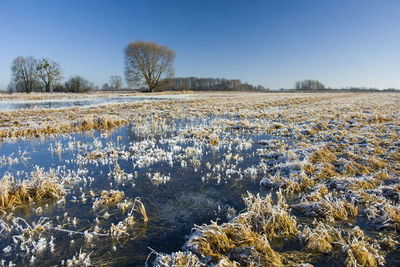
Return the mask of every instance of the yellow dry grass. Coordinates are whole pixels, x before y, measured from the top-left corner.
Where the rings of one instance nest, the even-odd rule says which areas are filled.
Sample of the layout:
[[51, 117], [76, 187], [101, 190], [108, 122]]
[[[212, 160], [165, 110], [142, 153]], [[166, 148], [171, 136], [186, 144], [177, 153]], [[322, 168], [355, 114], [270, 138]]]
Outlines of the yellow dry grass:
[[308, 174], [312, 174], [313, 173], [315, 169], [313, 165], [309, 163], [305, 164], [303, 167], [304, 171]]
[[379, 229], [394, 229], [399, 230], [400, 228], [400, 207], [396, 204], [391, 203], [387, 201], [383, 203], [378, 203], [368, 209], [369, 211], [368, 218], [373, 221], [371, 222]]
[[133, 206], [133, 210], [134, 210], [139, 213], [143, 216], [143, 220], [146, 224], [148, 222], [148, 218], [146, 210], [144, 205], [141, 201], [139, 197], [135, 198]]
[[328, 194], [329, 192], [328, 188], [324, 185], [319, 185], [309, 194], [305, 196], [308, 201], [314, 202], [322, 200], [324, 196]]
[[347, 239], [347, 243], [344, 247], [347, 254], [347, 257], [344, 264], [348, 267], [359, 266], [369, 266], [367, 267], [384, 266], [385, 262], [384, 258], [379, 254], [378, 249], [374, 247], [369, 238], [365, 236], [363, 231], [357, 226], [351, 230]]
[[323, 163], [328, 162], [326, 163], [331, 163], [337, 160], [337, 156], [326, 147], [323, 148], [315, 152], [309, 157], [309, 161], [312, 163]]
[[37, 169], [36, 171], [31, 173], [31, 177], [29, 179], [21, 180], [14, 179], [14, 177], [6, 174], [0, 181], [0, 211], [6, 211], [18, 206], [26, 205], [34, 201], [36, 202], [45, 199], [58, 198], [62, 196], [65, 192], [61, 181], [51, 169], [47, 174], [41, 169]]
[[343, 240], [340, 232], [336, 229], [325, 224], [319, 221], [317, 225], [314, 229], [310, 229], [307, 225], [303, 231], [303, 235], [306, 241], [306, 249], [315, 252], [327, 253], [333, 250], [334, 243], [338, 243], [338, 242]]
[[314, 186], [316, 181], [312, 178], [304, 174], [303, 174], [300, 179], [300, 184], [303, 191], [307, 191], [308, 190], [312, 187]]
[[326, 219], [329, 221], [339, 221], [346, 220], [350, 217], [355, 217], [358, 213], [358, 209], [354, 204], [349, 202], [345, 199], [333, 198], [327, 195], [324, 199], [317, 201], [311, 202], [305, 199], [301, 203], [292, 205], [292, 208], [299, 211], [308, 216], [313, 217], [321, 217]]
[[258, 263], [264, 266], [277, 266], [281, 265], [281, 258], [270, 246], [266, 237], [255, 232], [240, 223], [226, 223], [219, 225], [215, 222], [213, 222], [209, 225], [197, 226], [195, 234], [191, 236], [186, 246], [193, 248], [196, 248], [197, 252], [204, 257], [211, 257], [211, 262], [216, 263], [223, 261], [232, 263], [232, 261], [229, 257], [235, 257], [235, 253], [240, 253], [247, 250], [251, 253], [251, 259], [257, 259]]
[[114, 206], [122, 202], [123, 199], [125, 194], [124, 193], [124, 192], [117, 190], [103, 190], [101, 194], [100, 200], [100, 204], [108, 206]]
[[291, 235], [296, 234], [298, 230], [296, 225], [297, 223], [295, 217], [290, 215], [287, 209], [287, 205], [284, 198], [279, 191], [280, 201], [274, 206], [270, 195], [262, 199], [259, 195], [254, 195], [250, 193], [244, 198], [245, 203], [247, 207], [246, 212], [239, 214], [237, 220], [240, 224], [248, 226], [253, 231], [257, 233], [265, 234], [267, 238], [285, 237]]
[[344, 236], [342, 236], [342, 231], [339, 229], [325, 224], [319, 221], [312, 230], [307, 225], [302, 232], [302, 237], [306, 243], [306, 250], [319, 253], [336, 253], [340, 254], [344, 253], [344, 265], [349, 267], [364, 266], [368, 266], [372, 267], [385, 264], [384, 258], [379, 253], [372, 243], [372, 241], [369, 237], [365, 236], [363, 232], [359, 227], [355, 227]]
[[295, 218], [288, 213], [286, 201], [281, 192], [278, 192], [278, 203], [274, 204], [270, 195], [265, 198], [249, 193], [244, 198], [247, 209], [229, 222], [218, 225], [215, 221], [208, 225], [196, 226], [193, 233], [184, 247], [194, 252], [203, 259], [210, 259], [210, 263], [223, 263], [227, 266], [233, 266], [234, 262], [238, 262], [241, 266], [250, 262], [254, 264], [248, 266], [282, 266], [282, 261], [281, 256], [270, 247], [269, 239], [280, 237], [285, 237], [297, 234], [298, 231]]
[[345, 166], [345, 170], [346, 169], [344, 173], [347, 176], [352, 176], [368, 174], [370, 173], [370, 171], [367, 167], [355, 162], [351, 162]]
[[170, 255], [161, 254], [154, 251], [151, 252], [157, 256], [153, 263], [153, 266], [168, 267], [198, 267], [205, 266], [205, 264], [201, 263], [196, 255], [191, 252], [185, 252], [177, 251], [179, 252], [174, 252]]

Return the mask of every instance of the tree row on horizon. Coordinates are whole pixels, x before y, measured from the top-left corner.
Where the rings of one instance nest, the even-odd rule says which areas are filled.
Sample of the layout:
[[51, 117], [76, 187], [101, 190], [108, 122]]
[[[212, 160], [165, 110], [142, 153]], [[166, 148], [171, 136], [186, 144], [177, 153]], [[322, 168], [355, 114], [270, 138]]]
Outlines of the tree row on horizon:
[[[244, 83], [237, 79], [205, 78], [190, 77], [184, 78], [174, 78], [174, 66], [173, 64], [176, 52], [165, 45], [159, 45], [153, 42], [147, 42], [140, 40], [128, 44], [124, 51], [125, 61], [125, 79], [129, 87], [144, 91], [154, 92], [167, 90], [218, 91], [225, 91], [229, 90], [238, 91], [265, 91], [269, 90], [260, 85], [256, 86]], [[71, 92], [78, 93], [99, 90], [121, 90], [123, 85], [123, 80], [121, 76], [117, 75], [112, 75], [109, 82], [102, 85], [101, 89], [86, 79], [79, 75], [71, 77], [66, 81], [62, 83], [63, 78], [60, 64], [50, 59], [46, 58], [37, 59], [32, 56], [23, 57], [19, 56], [13, 60], [11, 65], [12, 79], [7, 89], [10, 93], [15, 92]], [[306, 79], [308, 80], [296, 81], [294, 89], [298, 90], [323, 90], [330, 89], [317, 80]], [[361, 88], [353, 88], [341, 90], [364, 90]]]
[[[83, 77], [79, 75], [76, 75], [71, 77], [63, 83], [62, 69], [59, 63], [47, 58], [36, 59], [32, 56], [25, 56], [27, 57], [18, 56], [12, 61], [11, 68], [12, 78], [7, 88], [8, 93], [17, 92], [24, 92], [28, 93], [33, 92], [71, 92], [78, 93], [92, 91], [97, 89], [94, 84]], [[110, 78], [110, 82], [103, 85], [103, 88], [107, 90], [120, 90], [122, 87], [122, 77], [118, 75], [112, 75]]]

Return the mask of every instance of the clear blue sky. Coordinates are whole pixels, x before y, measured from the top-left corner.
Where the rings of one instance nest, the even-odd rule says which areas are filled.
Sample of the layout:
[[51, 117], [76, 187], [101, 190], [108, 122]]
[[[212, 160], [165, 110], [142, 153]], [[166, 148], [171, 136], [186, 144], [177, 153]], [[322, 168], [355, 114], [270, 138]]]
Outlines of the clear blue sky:
[[129, 42], [140, 39], [165, 44], [176, 51], [175, 72], [176, 77], [191, 76], [233, 78], [271, 88], [293, 88], [295, 81], [303, 79], [317, 79], [326, 85], [334, 87], [351, 86], [360, 86], [384, 88], [393, 87], [400, 88], [400, 0], [311, 0], [239, 1], [231, 0], [189, 1], [110, 1], [58, 0], [41, 1], [1, 0], [0, 8], [0, 88], [6, 88], [11, 76], [10, 69], [11, 61], [18, 56], [48, 57], [60, 63], [64, 71], [64, 77], [79, 74], [100, 86], [109, 80], [110, 75], [123, 75], [124, 61], [123, 50]]

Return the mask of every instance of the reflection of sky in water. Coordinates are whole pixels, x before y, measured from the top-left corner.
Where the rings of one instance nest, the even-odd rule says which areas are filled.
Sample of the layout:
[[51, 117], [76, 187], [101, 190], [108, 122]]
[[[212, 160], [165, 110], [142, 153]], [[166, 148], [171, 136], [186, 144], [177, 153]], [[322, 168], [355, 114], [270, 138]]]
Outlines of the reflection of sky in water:
[[[138, 177], [133, 179], [135, 186], [131, 183], [119, 184], [107, 175], [113, 168], [112, 164], [105, 165], [92, 163], [79, 164], [74, 161], [80, 152], [75, 149], [71, 151], [64, 151], [59, 155], [49, 150], [50, 144], [54, 147], [56, 142], [60, 142], [65, 149], [72, 140], [90, 144], [97, 138], [102, 141], [103, 149], [110, 140], [116, 147], [128, 151], [131, 143], [145, 140], [147, 136], [139, 135], [132, 126], [124, 126], [114, 131], [111, 135], [101, 136], [99, 132], [95, 132], [91, 135], [75, 134], [70, 137], [63, 137], [39, 139], [0, 144], [0, 155], [19, 157], [20, 153], [26, 151], [31, 158], [26, 163], [20, 160], [17, 164], [0, 166], [0, 174], [7, 172], [17, 175], [18, 170], [25, 177], [37, 165], [47, 170], [64, 165], [69, 169], [87, 168], [88, 172], [87, 176], [95, 179], [92, 184], [80, 184], [72, 189], [67, 196], [67, 203], [65, 207], [54, 206], [50, 203], [41, 215], [29, 215], [27, 221], [36, 221], [42, 215], [53, 219], [57, 216], [62, 217], [67, 210], [70, 217], [77, 217], [79, 223], [76, 230], [85, 231], [97, 216], [92, 210], [92, 200], [82, 203], [69, 201], [75, 197], [80, 198], [79, 186], [87, 193], [91, 189], [98, 195], [102, 190], [117, 189], [125, 192], [125, 198], [132, 199], [139, 196], [146, 207], [149, 221], [145, 229], [140, 222], [134, 228], [134, 233], [129, 240], [115, 244], [108, 236], [95, 239], [93, 247], [86, 245], [82, 236], [73, 236], [76, 240], [75, 245], [70, 244], [71, 237], [64, 233], [52, 232], [57, 241], [55, 253], [45, 252], [39, 256], [35, 264], [43, 265], [48, 264], [52, 265], [59, 264], [59, 260], [71, 258], [82, 246], [88, 251], [95, 251], [91, 254], [92, 262], [99, 260], [120, 265], [129, 264], [142, 266], [149, 252], [148, 247], [164, 253], [168, 253], [179, 250], [185, 241], [185, 236], [189, 235], [194, 224], [208, 223], [212, 220], [226, 221], [226, 207], [234, 207], [238, 212], [245, 207], [241, 196], [248, 191], [255, 193], [263, 190], [259, 185], [261, 174], [255, 180], [248, 177], [241, 179], [237, 176], [224, 180], [219, 184], [214, 181], [202, 182], [202, 177], [211, 171], [205, 167], [207, 162], [213, 165], [221, 163], [227, 153], [240, 153], [244, 160], [235, 164], [242, 170], [258, 164], [260, 160], [254, 152], [263, 146], [255, 142], [250, 150], [237, 150], [237, 144], [232, 145], [232, 150], [223, 146], [216, 150], [203, 143], [201, 145], [203, 151], [200, 159], [201, 165], [196, 171], [189, 162], [185, 168], [176, 160], [172, 167], [165, 160], [143, 168], [133, 167], [132, 160], [119, 159], [118, 163], [126, 173], [138, 172]], [[153, 185], [146, 174], [158, 172], [164, 175], [170, 174], [171, 180], [158, 186]], [[241, 139], [266, 140], [274, 137], [263, 134], [257, 135], [241, 134], [235, 130], [231, 134], [228, 130], [226, 137], [240, 135]], [[209, 124], [209, 120], [197, 120], [172, 121], [179, 129], [198, 124]], [[161, 142], [159, 136], [155, 135], [157, 147], [169, 152], [171, 148], [167, 143]], [[186, 147], [194, 147], [194, 141], [190, 139], [180, 144], [183, 150], [177, 154], [184, 154]], [[115, 224], [124, 218], [121, 212], [114, 212], [110, 218]], [[179, 135], [176, 129], [164, 133], [164, 137], [170, 138]], [[8, 245], [3, 238], [0, 242], [0, 249]], [[117, 136], [122, 136], [122, 141], [118, 143]], [[113, 251], [114, 244], [118, 250]]]
[[129, 103], [143, 101], [154, 101], [169, 100], [180, 99], [187, 96], [159, 96], [121, 97], [99, 98], [73, 99], [31, 100], [22, 100], [0, 101], [0, 111], [14, 110], [25, 109], [52, 109], [74, 107], [78, 107], [95, 106], [97, 105], [108, 104]]

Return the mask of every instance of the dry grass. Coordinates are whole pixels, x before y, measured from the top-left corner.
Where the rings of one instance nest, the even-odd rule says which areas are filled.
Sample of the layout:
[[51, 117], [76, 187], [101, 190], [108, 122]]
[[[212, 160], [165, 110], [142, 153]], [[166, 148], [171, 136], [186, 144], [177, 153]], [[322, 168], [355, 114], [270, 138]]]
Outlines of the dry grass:
[[168, 267], [198, 267], [205, 266], [205, 264], [201, 263], [196, 255], [190, 252], [174, 252], [170, 255], [163, 254], [152, 251], [152, 254], [156, 254], [156, 258], [153, 263], [153, 266]]
[[376, 259], [375, 259], [373, 254], [367, 249], [365, 243], [363, 242], [356, 242], [353, 244], [351, 244], [347, 250], [347, 255], [348, 255], [345, 262], [345, 266], [348, 267], [356, 267], [360, 266], [373, 267], [378, 266]]
[[310, 229], [307, 225], [303, 231], [303, 237], [306, 241], [306, 249], [310, 251], [323, 253], [327, 253], [333, 251], [333, 246], [339, 242], [343, 241], [341, 234], [338, 230], [325, 224], [319, 221], [317, 225], [314, 229]]
[[355, 176], [369, 174], [370, 172], [370, 171], [367, 167], [355, 162], [351, 162], [345, 166], [345, 170], [346, 169], [344, 173], [347, 176]]
[[377, 204], [368, 208], [368, 217], [372, 222], [378, 229], [391, 229], [400, 230], [400, 208], [397, 204], [393, 204], [388, 201]]
[[220, 141], [218, 135], [214, 134], [212, 136], [211, 134], [209, 138], [209, 142], [212, 146], [216, 146], [218, 145]]
[[314, 190], [309, 194], [304, 197], [309, 201], [314, 202], [322, 200], [324, 196], [328, 194], [329, 192], [328, 188], [325, 185], [321, 184], [317, 186], [316, 186]]
[[322, 149], [315, 152], [309, 157], [309, 161], [312, 163], [324, 163], [326, 162], [331, 163], [336, 161], [337, 159], [336, 155], [332, 152], [326, 147], [322, 148]]
[[370, 170], [372, 171], [376, 171], [380, 170], [384, 168], [388, 165], [388, 163], [387, 161], [380, 158], [376, 156], [374, 156], [368, 159]]
[[215, 222], [208, 225], [196, 226], [193, 233], [184, 247], [193, 252], [202, 259], [210, 259], [210, 263], [219, 263], [224, 262], [230, 266], [236, 261], [241, 266], [251, 266], [251, 264], [266, 266], [278, 266], [282, 265], [282, 260], [279, 254], [270, 247], [268, 239], [272, 238], [283, 237], [294, 235], [298, 232], [295, 218], [289, 215], [287, 203], [281, 192], [278, 192], [278, 203], [274, 205], [270, 195], [264, 198], [249, 193], [244, 198], [247, 209], [229, 222], [219, 225]]
[[124, 198], [124, 192], [117, 190], [103, 190], [101, 194], [101, 196], [99, 202], [101, 205], [110, 206], [115, 206], [120, 203], [121, 203]]
[[376, 188], [378, 184], [381, 184], [381, 181], [374, 178], [361, 178], [357, 179], [353, 179], [350, 185], [349, 184], [349, 189], [356, 191], [361, 189], [364, 190], [372, 189]]
[[248, 194], [244, 199], [247, 208], [245, 212], [238, 215], [237, 220], [240, 224], [248, 226], [253, 231], [261, 234], [265, 234], [267, 238], [285, 237], [297, 233], [296, 218], [290, 215], [287, 209], [287, 205], [281, 193], [280, 193], [280, 201], [274, 206], [270, 195], [262, 199], [259, 195]]
[[318, 222], [313, 230], [306, 226], [302, 233], [302, 237], [306, 242], [306, 250], [319, 253], [335, 253], [340, 254], [344, 253], [343, 257], [345, 258], [344, 263], [345, 266], [383, 266], [385, 261], [374, 244], [370, 243], [373, 241], [369, 237], [365, 236], [363, 231], [359, 227], [355, 227], [348, 233], [344, 236], [341, 235], [343, 231], [320, 222]]
[[304, 174], [303, 174], [300, 179], [300, 184], [303, 191], [307, 191], [308, 190], [315, 185], [316, 181], [312, 178], [311, 178], [308, 176]]
[[31, 177], [29, 179], [21, 180], [17, 180], [12, 176], [6, 174], [0, 181], [0, 211], [6, 211], [16, 207], [40, 201], [44, 199], [50, 199], [52, 198], [57, 199], [66, 193], [65, 192], [62, 182], [51, 169], [47, 174], [41, 169], [37, 169], [36, 171], [31, 173]]
[[[211, 263], [217, 263], [223, 261], [232, 264], [233, 260], [237, 261], [242, 264], [246, 264], [246, 262], [254, 261], [264, 266], [276, 266], [281, 265], [281, 258], [276, 252], [272, 250], [266, 237], [255, 232], [240, 223], [225, 223], [219, 226], [214, 221], [211, 225], [195, 226], [195, 233], [193, 234], [185, 245], [186, 248], [193, 251], [202, 258], [210, 258]], [[242, 256], [241, 254], [246, 255], [248, 256]]]
[[352, 267], [353, 266], [367, 266], [371, 267], [380, 266], [384, 266], [385, 262], [384, 258], [379, 254], [379, 250], [372, 244], [370, 239], [364, 235], [363, 231], [359, 227], [355, 227], [349, 234], [347, 238], [347, 244], [342, 248], [347, 252], [347, 257], [345, 261], [346, 266]]
[[[127, 123], [126, 119], [121, 118], [113, 115], [96, 115], [92, 114], [86, 115], [80, 115], [78, 114], [67, 116], [58, 110], [48, 110], [46, 111], [40, 111], [45, 114], [35, 114], [35, 110], [28, 113], [25, 111], [19, 111], [22, 115], [13, 114], [13, 112], [0, 114], [0, 137], [2, 139], [10, 138], [14, 139], [26, 137], [38, 137], [63, 134], [75, 132], [81, 132], [102, 129], [108, 130], [122, 125]], [[22, 123], [10, 127], [7, 118], [1, 118], [7, 116], [19, 116], [21, 120], [28, 120], [36, 117], [37, 123], [28, 122], [29, 124], [25, 125]], [[75, 110], [63, 110], [67, 114], [72, 112]], [[75, 116], [77, 119], [73, 119]]]
[[313, 173], [315, 169], [313, 165], [309, 163], [305, 164], [303, 167], [304, 171], [308, 174], [312, 174]]
[[143, 220], [146, 224], [148, 222], [148, 218], [146, 210], [144, 205], [141, 201], [139, 197], [135, 198], [133, 206], [133, 210], [134, 210], [143, 216]]
[[334, 165], [326, 162], [326, 163], [323, 164], [323, 166], [316, 175], [316, 178], [319, 180], [323, 180], [334, 177], [339, 176], [339, 174], [336, 170]]
[[319, 201], [311, 202], [307, 200], [303, 200], [301, 203], [292, 205], [291, 207], [296, 210], [303, 213], [307, 216], [314, 217], [321, 217], [326, 219], [329, 221], [337, 221], [346, 220], [350, 217], [354, 217], [357, 216], [358, 212], [357, 208], [354, 204], [349, 202], [345, 199], [333, 198], [328, 195], [325, 198]]
[[[114, 239], [118, 240], [119, 239], [127, 239], [130, 237], [129, 230], [136, 222], [133, 213], [136, 212], [142, 215], [143, 217], [144, 223], [147, 223], [148, 219], [147, 214], [145, 208], [143, 204], [140, 200], [139, 198], [136, 198], [134, 202], [130, 211], [127, 216], [124, 220], [120, 221], [116, 224], [112, 223], [110, 229], [110, 236]], [[110, 197], [113, 199], [120, 199], [122, 195], [118, 194], [117, 195], [116, 197], [115, 197], [107, 195], [106, 198]], [[121, 204], [120, 200], [117, 206]]]

